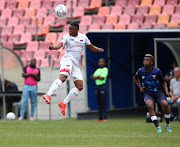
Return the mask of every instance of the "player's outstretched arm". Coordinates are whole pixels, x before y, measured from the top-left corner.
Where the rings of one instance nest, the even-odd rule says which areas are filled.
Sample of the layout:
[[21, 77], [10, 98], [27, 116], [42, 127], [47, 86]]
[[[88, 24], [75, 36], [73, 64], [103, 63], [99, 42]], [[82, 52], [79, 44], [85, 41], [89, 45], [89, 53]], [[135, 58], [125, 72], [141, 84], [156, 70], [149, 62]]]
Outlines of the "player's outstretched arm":
[[162, 86], [166, 95], [166, 96], [171, 97], [172, 97], [172, 94], [168, 92], [168, 90], [166, 82], [164, 81], [162, 84]]
[[88, 45], [87, 45], [90, 50], [94, 52], [103, 52], [105, 51], [101, 48], [99, 48], [95, 46], [92, 44]]
[[62, 43], [58, 43], [56, 46], [50, 45], [49, 48], [51, 50], [56, 50], [60, 49], [63, 45]]
[[141, 82], [140, 84], [139, 78], [138, 80], [135, 76], [134, 79], [134, 80], [137, 86], [139, 87], [140, 91], [140, 92], [144, 92], [145, 87], [142, 87]]

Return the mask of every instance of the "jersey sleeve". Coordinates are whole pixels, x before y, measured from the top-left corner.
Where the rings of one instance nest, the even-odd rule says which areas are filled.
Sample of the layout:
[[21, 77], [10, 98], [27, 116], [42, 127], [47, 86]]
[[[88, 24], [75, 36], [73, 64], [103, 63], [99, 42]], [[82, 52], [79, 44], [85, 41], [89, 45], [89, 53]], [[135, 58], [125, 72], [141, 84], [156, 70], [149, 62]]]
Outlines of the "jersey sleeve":
[[140, 79], [140, 75], [139, 68], [135, 74], [135, 78], [137, 79]]
[[106, 78], [107, 78], [108, 74], [108, 69], [107, 67], [101, 75], [101, 77]]
[[87, 36], [85, 34], [85, 45], [90, 45], [91, 43]]
[[64, 46], [65, 46], [67, 38], [67, 37], [68, 36], [64, 35], [61, 40], [60, 43]]
[[93, 75], [94, 76], [98, 76], [98, 75], [97, 72], [98, 74], [97, 70], [96, 70]]
[[160, 83], [163, 83], [165, 80], [161, 70], [160, 69], [157, 75], [157, 77]]

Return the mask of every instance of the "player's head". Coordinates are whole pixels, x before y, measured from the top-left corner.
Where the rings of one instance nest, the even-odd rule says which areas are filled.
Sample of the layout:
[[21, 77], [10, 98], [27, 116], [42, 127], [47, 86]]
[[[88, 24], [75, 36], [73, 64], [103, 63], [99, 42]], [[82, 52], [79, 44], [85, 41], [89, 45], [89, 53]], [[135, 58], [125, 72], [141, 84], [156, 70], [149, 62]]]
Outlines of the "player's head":
[[36, 66], [36, 59], [35, 58], [31, 58], [30, 65], [34, 67]]
[[69, 29], [69, 35], [73, 36], [77, 36], [79, 29], [79, 24], [77, 23], [71, 23]]
[[104, 58], [100, 58], [98, 63], [101, 68], [103, 68], [104, 67], [106, 63]]
[[180, 68], [179, 67], [175, 67], [174, 70], [174, 77], [178, 79], [180, 78]]
[[143, 60], [144, 67], [148, 67], [146, 68], [151, 67], [153, 66], [154, 57], [150, 54], [146, 54], [144, 57], [144, 62]]

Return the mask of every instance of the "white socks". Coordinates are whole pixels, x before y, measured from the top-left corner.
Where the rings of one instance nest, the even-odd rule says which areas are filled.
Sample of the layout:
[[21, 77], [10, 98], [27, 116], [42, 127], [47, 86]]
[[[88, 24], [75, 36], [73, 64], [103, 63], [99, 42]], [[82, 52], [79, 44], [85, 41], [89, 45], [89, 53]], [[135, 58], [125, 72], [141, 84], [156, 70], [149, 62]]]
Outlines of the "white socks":
[[51, 96], [53, 92], [57, 90], [60, 86], [62, 83], [63, 82], [59, 79], [56, 79], [52, 84], [47, 94]]
[[64, 104], [67, 104], [69, 102], [78, 95], [80, 91], [79, 92], [79, 88], [78, 90], [75, 86], [69, 93], [65, 99], [64, 100]]

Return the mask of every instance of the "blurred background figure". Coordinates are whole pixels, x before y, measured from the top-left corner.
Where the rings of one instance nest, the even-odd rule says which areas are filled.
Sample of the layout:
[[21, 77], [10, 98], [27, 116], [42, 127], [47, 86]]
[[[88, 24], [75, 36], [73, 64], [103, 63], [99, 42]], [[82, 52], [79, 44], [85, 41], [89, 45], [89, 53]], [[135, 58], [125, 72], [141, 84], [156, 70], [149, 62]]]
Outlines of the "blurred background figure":
[[98, 107], [98, 119], [95, 120], [98, 121], [107, 121], [107, 92], [106, 81], [108, 74], [108, 69], [109, 68], [105, 67], [105, 59], [101, 58], [99, 60], [99, 67], [101, 68], [99, 68], [95, 71], [93, 76], [93, 80], [95, 80], [95, 84], [97, 85], [96, 92]]

